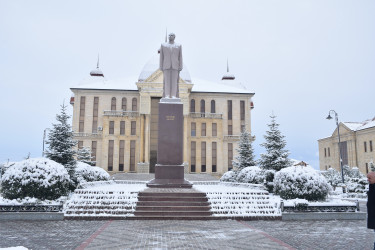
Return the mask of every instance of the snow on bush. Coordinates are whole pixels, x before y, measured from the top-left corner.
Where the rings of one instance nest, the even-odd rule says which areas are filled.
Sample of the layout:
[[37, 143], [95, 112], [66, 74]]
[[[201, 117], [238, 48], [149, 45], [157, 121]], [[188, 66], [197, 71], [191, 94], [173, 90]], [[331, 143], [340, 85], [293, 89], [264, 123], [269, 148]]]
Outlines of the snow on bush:
[[281, 170], [275, 174], [274, 183], [274, 190], [275, 194], [279, 194], [281, 198], [286, 199], [292, 199], [299, 198], [308, 200], [313, 201], [324, 200], [328, 194], [332, 187], [328, 184], [327, 180], [311, 167], [295, 166], [291, 166], [293, 167], [288, 167]]
[[106, 171], [99, 167], [94, 167], [86, 163], [82, 162], [77, 162], [75, 172], [77, 179], [79, 183], [83, 181], [89, 182], [98, 181], [106, 181], [110, 179], [110, 176]]
[[220, 179], [221, 182], [236, 182], [236, 173], [232, 170], [230, 171], [228, 171], [223, 174], [223, 175]]
[[343, 169], [344, 175], [344, 180], [347, 187], [347, 191], [350, 193], [363, 193], [367, 191], [368, 191], [368, 183], [367, 179], [365, 175], [361, 173], [357, 167], [352, 167], [344, 165]]
[[48, 199], [53, 200], [67, 194], [68, 186], [69, 188], [70, 179], [67, 171], [64, 166], [54, 161], [44, 158], [32, 158], [34, 159], [29, 159], [19, 162], [17, 162], [10, 166], [4, 173], [2, 177], [2, 187], [1, 191], [4, 197], [8, 199], [22, 199], [26, 197], [33, 197], [42, 200]]
[[244, 183], [263, 184], [264, 180], [264, 176], [262, 170], [262, 169], [257, 166], [249, 166], [251, 167], [246, 167], [241, 170], [238, 174], [236, 180], [238, 182]]
[[322, 173], [322, 174], [327, 180], [330, 184], [331, 186], [336, 187], [340, 183], [342, 183], [342, 180], [341, 175], [337, 170], [333, 168], [329, 168], [328, 170], [320, 172]]

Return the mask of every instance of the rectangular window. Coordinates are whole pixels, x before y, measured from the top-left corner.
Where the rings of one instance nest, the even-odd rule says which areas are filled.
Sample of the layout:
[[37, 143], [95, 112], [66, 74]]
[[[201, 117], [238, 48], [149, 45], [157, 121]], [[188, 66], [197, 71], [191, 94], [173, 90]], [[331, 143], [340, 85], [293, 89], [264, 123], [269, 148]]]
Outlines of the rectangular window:
[[125, 142], [124, 140], [120, 140], [119, 151], [119, 171], [124, 171], [124, 163], [125, 147]]
[[212, 172], [217, 172], [217, 142], [212, 142]]
[[201, 172], [206, 172], [206, 142], [201, 142]]
[[369, 172], [369, 170], [368, 163], [365, 163], [366, 169], [366, 174], [370, 173]]
[[216, 123], [212, 123], [212, 137], [216, 137], [217, 135], [217, 124]]
[[109, 140], [108, 149], [108, 171], [113, 171], [113, 162], [114, 140]]
[[196, 172], [196, 143], [197, 142], [193, 141], [191, 143], [191, 172]]
[[373, 152], [373, 145], [371, 140], [370, 139], [369, 144], [370, 152]]
[[79, 124], [79, 132], [84, 132], [84, 126], [85, 110], [85, 96], [81, 96], [80, 101], [80, 107]]
[[125, 121], [120, 121], [120, 135], [125, 135]]
[[330, 157], [330, 148], [328, 146], [328, 157]]
[[114, 134], [114, 121], [110, 121], [109, 124], [109, 134]]
[[365, 140], [364, 145], [364, 152], [367, 152], [367, 142]]
[[137, 98], [133, 98], [132, 101], [132, 111], [137, 111]]
[[327, 150], [328, 149], [324, 148], [324, 157], [327, 157]]
[[133, 172], [135, 171], [135, 154], [136, 146], [136, 142], [135, 140], [131, 140], [130, 143], [130, 171]]
[[206, 136], [206, 123], [202, 123], [201, 126], [201, 136]]
[[136, 135], [136, 121], [131, 121], [131, 135]]
[[232, 125], [228, 125], [228, 135], [233, 135]]
[[232, 163], [233, 159], [233, 145], [232, 143], [228, 143], [228, 170], [231, 170], [233, 167]]
[[99, 101], [99, 97], [94, 97], [93, 114], [92, 132], [93, 133], [97, 133], [98, 127], [98, 109]]
[[78, 141], [78, 149], [82, 149], [83, 147], [83, 141]]
[[326, 171], [328, 168], [326, 164], [325, 169]]
[[240, 101], [240, 118], [243, 122], [245, 119], [245, 101]]
[[232, 120], [232, 100], [228, 100], [227, 102], [228, 112], [228, 120]]
[[96, 163], [97, 146], [97, 141], [92, 141], [91, 152], [92, 157], [92, 161]]
[[196, 124], [197, 123], [193, 122], [191, 124], [191, 136], [196, 136]]

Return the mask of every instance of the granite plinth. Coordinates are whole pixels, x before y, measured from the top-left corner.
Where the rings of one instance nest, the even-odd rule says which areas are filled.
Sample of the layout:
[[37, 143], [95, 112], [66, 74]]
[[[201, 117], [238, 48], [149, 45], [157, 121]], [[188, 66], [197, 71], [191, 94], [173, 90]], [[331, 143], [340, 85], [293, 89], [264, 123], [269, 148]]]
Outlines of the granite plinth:
[[147, 185], [149, 187], [169, 187], [174, 188], [178, 187], [185, 188], [191, 188], [192, 184], [184, 179], [183, 150], [183, 104], [178, 102], [165, 103], [161, 102], [159, 103], [158, 138], [158, 144], [157, 163], [155, 166], [155, 179], [151, 180]]
[[159, 103], [158, 135], [158, 143], [157, 160], [157, 164], [162, 165], [179, 165], [183, 164], [183, 103]]

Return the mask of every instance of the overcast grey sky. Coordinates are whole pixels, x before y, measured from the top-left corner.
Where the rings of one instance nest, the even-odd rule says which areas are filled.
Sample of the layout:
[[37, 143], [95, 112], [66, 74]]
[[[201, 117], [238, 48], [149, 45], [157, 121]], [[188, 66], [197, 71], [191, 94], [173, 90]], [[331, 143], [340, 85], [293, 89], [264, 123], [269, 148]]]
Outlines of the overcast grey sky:
[[166, 28], [176, 33], [176, 41], [183, 46], [184, 61], [192, 77], [212, 81], [219, 81], [226, 70], [226, 61], [229, 57], [230, 70], [247, 88], [255, 93], [252, 115], [252, 133], [257, 139], [254, 144], [257, 157], [264, 150], [260, 146], [272, 113], [276, 115], [282, 133], [286, 136], [287, 146], [291, 153], [291, 158], [303, 160], [318, 168], [318, 139], [329, 136], [335, 128], [335, 122], [324, 119], [331, 108], [338, 112], [340, 121], [362, 121], [374, 117], [375, 63], [375, 0], [313, 0], [309, 1], [293, 0], [193, 1], [133, 1], [34, 1], [0, 0], [0, 81], [1, 87], [0, 110], [0, 162], [21, 160], [30, 152], [32, 157], [41, 157], [43, 130], [53, 123], [63, 101], [72, 109], [69, 103], [71, 92], [69, 88], [83, 80], [96, 65], [97, 56], [100, 52], [100, 65], [107, 79], [115, 79], [132, 76], [136, 79], [145, 63], [151, 58], [164, 40]]

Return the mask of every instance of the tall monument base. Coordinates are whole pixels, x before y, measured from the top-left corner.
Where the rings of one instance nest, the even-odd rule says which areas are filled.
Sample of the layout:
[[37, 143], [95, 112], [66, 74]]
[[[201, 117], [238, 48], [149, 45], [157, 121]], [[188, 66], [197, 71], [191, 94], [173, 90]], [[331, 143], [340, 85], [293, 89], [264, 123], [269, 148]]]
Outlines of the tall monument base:
[[155, 178], [146, 184], [148, 187], [173, 188], [191, 188], [192, 184], [184, 179], [183, 151], [183, 104], [180, 102], [159, 102], [158, 143], [157, 164], [155, 166]]
[[154, 179], [147, 183], [148, 188], [149, 187], [168, 188], [191, 188], [192, 184], [186, 180], [184, 178], [184, 165], [164, 165], [156, 164], [155, 167], [155, 179]]

